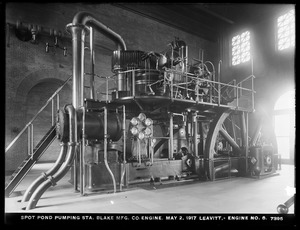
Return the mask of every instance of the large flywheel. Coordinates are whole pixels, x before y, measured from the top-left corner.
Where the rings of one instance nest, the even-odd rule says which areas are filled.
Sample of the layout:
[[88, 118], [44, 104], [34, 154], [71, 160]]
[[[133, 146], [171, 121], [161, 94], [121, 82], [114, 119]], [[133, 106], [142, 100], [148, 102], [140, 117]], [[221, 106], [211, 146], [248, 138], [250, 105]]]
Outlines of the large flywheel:
[[[216, 175], [214, 174], [223, 172], [224, 170], [230, 174], [230, 170], [234, 169], [236, 170], [240, 170], [240, 159], [237, 158], [246, 156], [246, 151], [248, 144], [248, 138], [247, 123], [248, 115], [246, 112], [231, 110], [227, 110], [219, 113], [211, 123], [209, 129], [205, 145], [204, 158], [208, 161], [207, 168], [207, 175], [209, 179], [214, 180]], [[234, 162], [230, 161], [235, 158], [237, 160]]]

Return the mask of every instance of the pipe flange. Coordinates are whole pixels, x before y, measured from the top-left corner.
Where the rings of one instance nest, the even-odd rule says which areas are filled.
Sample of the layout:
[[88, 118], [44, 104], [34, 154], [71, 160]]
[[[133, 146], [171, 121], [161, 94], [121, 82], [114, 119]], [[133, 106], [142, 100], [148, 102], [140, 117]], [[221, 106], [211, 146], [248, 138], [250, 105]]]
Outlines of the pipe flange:
[[78, 146], [79, 144], [80, 143], [74, 142], [68, 142], [68, 146]]
[[55, 186], [57, 184], [54, 179], [54, 177], [50, 176], [49, 176], [48, 180], [51, 182], [52, 186]]
[[47, 180], [48, 178], [46, 173], [44, 172], [42, 172], [41, 175], [43, 176], [44, 180]]
[[76, 24], [70, 23], [66, 25], [66, 32], [69, 32], [67, 33], [72, 34], [71, 32], [71, 28], [73, 27], [77, 27], [83, 29], [88, 37], [88, 34], [89, 36], [90, 31], [89, 27], [85, 25], [80, 24]]

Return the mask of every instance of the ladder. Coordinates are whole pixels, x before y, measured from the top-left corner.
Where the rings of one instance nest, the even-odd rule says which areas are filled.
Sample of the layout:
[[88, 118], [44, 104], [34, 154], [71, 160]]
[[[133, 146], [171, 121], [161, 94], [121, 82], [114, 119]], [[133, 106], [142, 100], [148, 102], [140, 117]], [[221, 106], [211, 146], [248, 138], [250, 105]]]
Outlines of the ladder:
[[[11, 147], [17, 144], [21, 137], [23, 133], [27, 131], [28, 141], [28, 155], [15, 171], [13, 173], [8, 181], [5, 186], [5, 196], [9, 197], [35, 164], [47, 149], [56, 138], [56, 131], [55, 116], [56, 112], [59, 108], [59, 94], [62, 89], [70, 80], [72, 77], [71, 75], [54, 93], [47, 101], [45, 104], [23, 129], [5, 149], [5, 153], [7, 154]], [[45, 135], [38, 143], [34, 148], [33, 123], [37, 117], [41, 114], [50, 103], [52, 104], [52, 124], [49, 130]], [[55, 111], [54, 101], [56, 97], [56, 109]]]

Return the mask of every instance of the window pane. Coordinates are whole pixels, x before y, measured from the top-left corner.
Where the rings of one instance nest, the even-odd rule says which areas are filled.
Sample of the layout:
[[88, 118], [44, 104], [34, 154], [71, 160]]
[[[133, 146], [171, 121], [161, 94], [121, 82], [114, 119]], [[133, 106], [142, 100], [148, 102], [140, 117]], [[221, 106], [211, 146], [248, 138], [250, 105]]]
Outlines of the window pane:
[[286, 49], [290, 47], [294, 47], [295, 45], [295, 41], [294, 43], [295, 37], [295, 14], [294, 10], [290, 10], [289, 12], [284, 15], [280, 16], [277, 21], [277, 28], [278, 26], [277, 37], [278, 41], [277, 42], [278, 46], [278, 50], [281, 50]]
[[246, 62], [250, 60], [250, 33], [248, 30], [240, 35], [234, 36], [232, 39], [232, 65], [237, 65], [241, 63]]

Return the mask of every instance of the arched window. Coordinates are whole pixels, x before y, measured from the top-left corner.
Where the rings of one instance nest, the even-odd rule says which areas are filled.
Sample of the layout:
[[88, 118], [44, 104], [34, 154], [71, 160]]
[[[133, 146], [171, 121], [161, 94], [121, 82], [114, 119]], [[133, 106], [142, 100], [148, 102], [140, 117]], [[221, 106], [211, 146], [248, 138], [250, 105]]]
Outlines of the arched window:
[[277, 141], [278, 147], [278, 154], [280, 154], [282, 158], [282, 163], [293, 163], [294, 158], [295, 144], [295, 90], [290, 90], [282, 95], [276, 102], [274, 108], [274, 123], [275, 133]]

